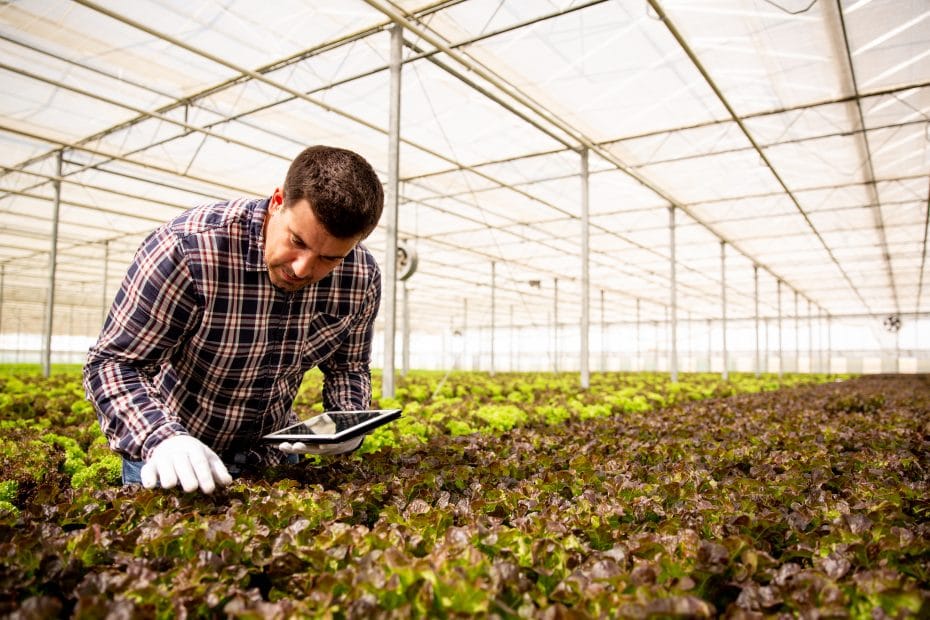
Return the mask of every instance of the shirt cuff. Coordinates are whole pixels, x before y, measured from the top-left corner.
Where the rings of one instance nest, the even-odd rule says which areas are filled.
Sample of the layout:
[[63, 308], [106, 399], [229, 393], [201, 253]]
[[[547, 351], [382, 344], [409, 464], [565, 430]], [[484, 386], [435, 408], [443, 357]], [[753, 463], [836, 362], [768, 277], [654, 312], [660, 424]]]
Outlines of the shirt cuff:
[[183, 426], [175, 422], [169, 422], [157, 428], [147, 436], [142, 445], [142, 457], [144, 461], [148, 461], [153, 450], [162, 442], [170, 437], [180, 435], [187, 435], [189, 434]]

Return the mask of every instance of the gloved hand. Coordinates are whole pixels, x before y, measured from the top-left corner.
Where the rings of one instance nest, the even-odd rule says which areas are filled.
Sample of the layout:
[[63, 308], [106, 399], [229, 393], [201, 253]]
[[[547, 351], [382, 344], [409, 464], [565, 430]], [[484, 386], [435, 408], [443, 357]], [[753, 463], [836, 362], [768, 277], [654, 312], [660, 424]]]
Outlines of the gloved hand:
[[179, 482], [185, 492], [191, 492], [198, 488], [207, 495], [215, 491], [216, 485], [225, 486], [233, 481], [226, 467], [216, 453], [196, 438], [188, 435], [177, 435], [168, 438], [156, 446], [150, 457], [143, 466], [140, 473], [144, 488], [154, 488], [158, 486], [167, 489], [175, 487]]
[[283, 442], [278, 444], [278, 448], [282, 451], [289, 454], [305, 454], [328, 455], [335, 455], [350, 452], [358, 448], [364, 439], [364, 435], [340, 443], [330, 444], [307, 444], [303, 442]]

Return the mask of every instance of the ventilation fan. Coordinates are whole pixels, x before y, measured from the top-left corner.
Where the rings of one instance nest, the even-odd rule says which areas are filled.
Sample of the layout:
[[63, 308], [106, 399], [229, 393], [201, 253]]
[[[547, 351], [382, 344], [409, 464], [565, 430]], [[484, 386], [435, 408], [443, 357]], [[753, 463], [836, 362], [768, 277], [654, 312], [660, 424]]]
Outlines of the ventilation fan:
[[893, 314], [885, 318], [883, 324], [887, 331], [892, 332], [897, 332], [900, 330], [902, 322], [900, 316]]
[[397, 279], [403, 281], [411, 277], [416, 271], [418, 259], [415, 249], [405, 241], [399, 243], [397, 247], [396, 269]]

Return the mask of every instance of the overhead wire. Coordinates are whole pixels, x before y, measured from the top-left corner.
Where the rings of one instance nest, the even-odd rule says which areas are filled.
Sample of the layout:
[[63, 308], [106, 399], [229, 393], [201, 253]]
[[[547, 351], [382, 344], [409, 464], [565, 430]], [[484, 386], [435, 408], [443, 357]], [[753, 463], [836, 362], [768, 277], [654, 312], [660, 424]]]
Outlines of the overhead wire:
[[812, 0], [807, 6], [803, 8], [798, 10], [792, 11], [780, 5], [773, 0], [762, 0], [772, 6], [788, 14], [793, 15], [797, 15], [802, 14], [807, 12], [816, 4], [817, 0]]

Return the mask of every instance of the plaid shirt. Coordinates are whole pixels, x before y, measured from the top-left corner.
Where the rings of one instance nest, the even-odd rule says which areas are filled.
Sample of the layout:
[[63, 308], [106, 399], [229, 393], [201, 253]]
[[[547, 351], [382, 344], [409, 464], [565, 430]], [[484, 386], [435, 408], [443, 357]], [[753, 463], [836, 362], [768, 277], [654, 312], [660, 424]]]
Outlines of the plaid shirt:
[[323, 409], [368, 409], [371, 395], [370, 362], [373, 325], [380, 302], [380, 271], [371, 253], [360, 243], [327, 278], [291, 294], [272, 286], [264, 259], [263, 224], [269, 200], [239, 200], [193, 208], [155, 230], [141, 245], [120, 288], [97, 343], [90, 349], [84, 369], [84, 387], [113, 450], [132, 459], [147, 459], [158, 444], [172, 435], [191, 434], [226, 458], [245, 451], [264, 464], [279, 463], [285, 456], [279, 450], [260, 445], [260, 436], [298, 421], [291, 407], [305, 372], [316, 365], [324, 372]]

